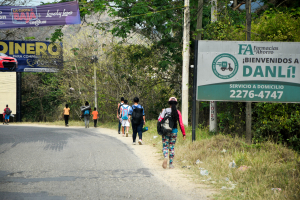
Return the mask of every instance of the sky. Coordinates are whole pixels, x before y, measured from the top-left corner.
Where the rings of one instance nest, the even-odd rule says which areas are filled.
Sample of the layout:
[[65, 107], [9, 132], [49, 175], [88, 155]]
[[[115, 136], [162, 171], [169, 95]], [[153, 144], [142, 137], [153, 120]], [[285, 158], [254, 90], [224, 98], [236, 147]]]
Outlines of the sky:
[[[259, 8], [264, 5], [264, 3], [260, 1], [255, 1], [257, 2], [252, 2], [251, 5], [251, 11], [253, 12]], [[246, 9], [245, 8], [245, 4], [244, 4], [239, 8], [242, 10]]]

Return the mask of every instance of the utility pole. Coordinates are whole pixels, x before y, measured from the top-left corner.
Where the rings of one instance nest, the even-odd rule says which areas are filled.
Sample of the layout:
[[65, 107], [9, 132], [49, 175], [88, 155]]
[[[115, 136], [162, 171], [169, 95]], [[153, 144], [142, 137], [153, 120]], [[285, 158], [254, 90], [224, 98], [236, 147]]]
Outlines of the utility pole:
[[233, 4], [233, 8], [236, 8], [237, 4], [237, 0], [234, 0]]
[[[202, 25], [203, 13], [203, 0], [198, 0], [198, 4], [197, 15], [197, 22], [196, 29], [199, 30], [197, 29], [202, 29]], [[196, 37], [196, 40], [201, 40], [201, 33], [198, 33]]]
[[97, 80], [96, 82], [97, 78], [96, 68], [96, 64], [94, 61], [94, 86], [95, 100], [95, 105], [94, 108], [95, 106], [98, 110], [97, 101]]
[[189, 4], [189, 0], [184, 0], [184, 6], [185, 4], [184, 13], [184, 18], [183, 37], [183, 57], [182, 76], [182, 114], [183, 124], [187, 126], [188, 126], [188, 91], [189, 71], [189, 61], [190, 53], [189, 55], [190, 46], [189, 41], [190, 43], [190, 15]]
[[93, 106], [98, 108], [97, 103], [97, 83], [96, 79], [97, 81], [96, 65], [98, 61], [98, 58], [95, 54], [93, 57], [92, 55], [91, 63], [93, 64], [94, 70], [94, 86], [95, 102], [95, 106]]
[[22, 87], [21, 88], [22, 84], [22, 76], [21, 72], [16, 72], [16, 76], [17, 90], [17, 101], [16, 116], [17, 120], [15, 121], [20, 122], [21, 122], [22, 118], [21, 113], [22, 97], [21, 93]]
[[[251, 126], [252, 122], [252, 113], [251, 102], [246, 102], [246, 143], [251, 144], [252, 142]], [[246, 41], [251, 41], [251, 0], [246, 0]]]
[[[197, 29], [202, 29], [203, 12], [203, 0], [198, 0], [197, 18], [197, 24], [196, 29], [199, 30]], [[196, 112], [195, 127], [197, 127], [199, 122], [199, 113], [200, 105], [200, 101], [196, 101]], [[196, 40], [201, 40], [201, 33], [198, 33], [196, 37]], [[194, 67], [196, 67], [196, 63], [194, 63]], [[198, 74], [194, 74], [195, 77]], [[196, 56], [198, 55], [193, 55]]]
[[[215, 101], [210, 101], [210, 112], [209, 121], [210, 123], [209, 130], [213, 132], [217, 132], [217, 102]], [[213, 22], [217, 21], [217, 0], [211, 0], [212, 5], [211, 10], [211, 22]]]

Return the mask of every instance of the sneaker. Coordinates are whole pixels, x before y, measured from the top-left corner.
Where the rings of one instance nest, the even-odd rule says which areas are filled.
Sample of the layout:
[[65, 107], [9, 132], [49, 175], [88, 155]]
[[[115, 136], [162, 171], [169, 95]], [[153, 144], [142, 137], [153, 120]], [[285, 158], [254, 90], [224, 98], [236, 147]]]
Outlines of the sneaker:
[[169, 164], [169, 169], [174, 169], [174, 166], [171, 164]]
[[122, 137], [125, 137], [125, 134], [122, 134]]
[[120, 132], [117, 133], [120, 134]]
[[136, 142], [131, 143], [134, 145], [136, 145]]
[[167, 167], [168, 158], [164, 158], [164, 160], [162, 166], [165, 170]]
[[138, 142], [140, 146], [141, 145], [143, 144], [141, 139], [140, 138]]
[[128, 131], [126, 134], [126, 137], [128, 137]]

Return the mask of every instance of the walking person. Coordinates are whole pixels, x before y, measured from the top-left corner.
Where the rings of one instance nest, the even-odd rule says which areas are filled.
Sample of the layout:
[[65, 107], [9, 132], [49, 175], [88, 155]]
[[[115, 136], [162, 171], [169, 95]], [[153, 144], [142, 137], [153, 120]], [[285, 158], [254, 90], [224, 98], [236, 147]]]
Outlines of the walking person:
[[70, 109], [68, 105], [69, 104], [66, 104], [64, 109], [64, 113], [63, 113], [65, 121], [65, 125], [66, 127], [69, 126], [68, 122], [70, 114]]
[[129, 113], [130, 106], [128, 105], [128, 101], [126, 100], [124, 100], [124, 104], [121, 106], [120, 111], [120, 117], [122, 121], [122, 136], [125, 136], [125, 128], [126, 130], [126, 137], [128, 137], [129, 127], [130, 125], [129, 116], [128, 112]]
[[118, 129], [118, 134], [120, 134], [121, 124], [121, 120], [119, 116], [120, 116], [120, 105], [121, 107], [124, 103], [124, 97], [121, 97], [121, 101], [122, 102], [118, 103], [117, 116], [119, 122]]
[[162, 112], [159, 117], [158, 120], [160, 123], [164, 118], [166, 114], [172, 115], [171, 116], [173, 122], [172, 125], [173, 125], [171, 133], [166, 135], [162, 135], [162, 139], [163, 147], [162, 152], [163, 150], [164, 160], [162, 166], [165, 170], [167, 168], [168, 156], [168, 151], [169, 153], [169, 168], [172, 169], [174, 168], [173, 163], [173, 161], [175, 153], [174, 148], [177, 138], [178, 129], [177, 128], [177, 122], [179, 122], [179, 125], [183, 136], [183, 140], [187, 139], [186, 138], [186, 135], [184, 125], [183, 125], [181, 112], [176, 108], [177, 103], [177, 99], [175, 97], [171, 97], [168, 102], [170, 106], [171, 107], [162, 110]]
[[96, 108], [97, 107], [94, 107], [94, 111], [92, 112], [94, 124], [95, 129], [97, 126], [98, 112]]
[[[135, 97], [133, 101], [134, 101], [134, 103], [130, 109], [129, 112], [129, 121], [131, 121], [132, 125], [133, 133], [132, 138], [133, 136], [133, 145], [137, 144], [136, 143], [136, 138], [138, 132], [139, 138], [139, 142], [138, 140], [139, 145], [141, 145], [143, 144], [142, 139], [142, 129], [144, 124], [145, 126], [145, 117], [144, 108], [139, 104], [139, 98], [137, 97]], [[132, 117], [132, 121], [131, 119]]]
[[5, 120], [5, 124], [9, 125], [9, 121], [10, 115], [12, 111], [11, 112], [10, 107], [9, 109], [7, 104], [5, 110], [4, 108], [5, 118], [4, 116]]
[[89, 123], [91, 111], [91, 107], [87, 101], [86, 100], [85, 104], [86, 105], [81, 107], [81, 112], [83, 113], [81, 113], [84, 118], [85, 124], [85, 128], [89, 128]]

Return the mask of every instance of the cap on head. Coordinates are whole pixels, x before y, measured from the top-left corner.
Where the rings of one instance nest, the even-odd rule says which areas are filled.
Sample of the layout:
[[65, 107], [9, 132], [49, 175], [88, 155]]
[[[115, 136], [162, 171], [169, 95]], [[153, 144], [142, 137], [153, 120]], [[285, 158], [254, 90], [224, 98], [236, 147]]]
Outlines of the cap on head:
[[170, 97], [169, 100], [169, 102], [173, 101], [177, 102], [177, 99], [174, 97]]
[[176, 106], [177, 102], [177, 99], [175, 97], [171, 97], [171, 99], [170, 97], [168, 102], [170, 105], [175, 104]]

